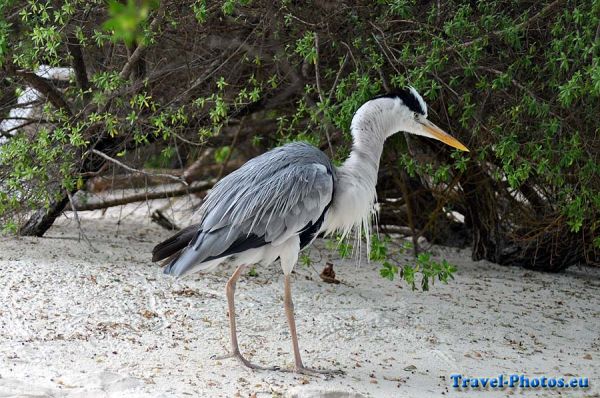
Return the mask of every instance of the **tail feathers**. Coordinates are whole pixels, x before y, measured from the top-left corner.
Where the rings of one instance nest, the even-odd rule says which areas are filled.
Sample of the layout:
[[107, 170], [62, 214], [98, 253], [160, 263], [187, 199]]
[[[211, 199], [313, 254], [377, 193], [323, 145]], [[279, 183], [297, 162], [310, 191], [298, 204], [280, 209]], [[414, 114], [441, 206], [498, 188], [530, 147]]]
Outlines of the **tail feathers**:
[[155, 246], [152, 252], [152, 261], [155, 262], [167, 259], [171, 264], [175, 262], [179, 256], [181, 251], [191, 242], [200, 231], [200, 223], [186, 227], [171, 237]]
[[166, 261], [167, 264], [162, 273], [177, 277], [179, 277], [196, 272], [207, 272], [213, 270], [221, 264], [228, 256], [220, 257], [206, 260], [203, 255], [192, 247], [186, 247], [167, 260]]
[[170, 274], [173, 267], [173, 265], [178, 259], [181, 255], [184, 250], [183, 248], [182, 250], [178, 251], [172, 255], [161, 261], [160, 266], [164, 267], [163, 272], [166, 274]]
[[168, 258], [166, 261], [161, 264], [161, 266], [165, 266], [163, 270], [163, 273], [168, 275], [172, 273], [173, 269], [173, 267], [175, 263], [181, 254], [181, 250], [180, 252], [176, 253], [176, 255]]

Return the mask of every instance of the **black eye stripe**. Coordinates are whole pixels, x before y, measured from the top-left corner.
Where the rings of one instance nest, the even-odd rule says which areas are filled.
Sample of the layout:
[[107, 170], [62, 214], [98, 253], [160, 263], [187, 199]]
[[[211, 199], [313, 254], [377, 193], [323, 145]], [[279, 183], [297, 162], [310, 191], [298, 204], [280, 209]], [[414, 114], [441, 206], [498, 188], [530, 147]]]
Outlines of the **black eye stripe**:
[[405, 88], [406, 89], [402, 89], [391, 91], [391, 92], [374, 97], [373, 99], [384, 98], [397, 98], [401, 99], [404, 104], [412, 111], [421, 115], [425, 115], [425, 110], [423, 109], [419, 100], [409, 89]]

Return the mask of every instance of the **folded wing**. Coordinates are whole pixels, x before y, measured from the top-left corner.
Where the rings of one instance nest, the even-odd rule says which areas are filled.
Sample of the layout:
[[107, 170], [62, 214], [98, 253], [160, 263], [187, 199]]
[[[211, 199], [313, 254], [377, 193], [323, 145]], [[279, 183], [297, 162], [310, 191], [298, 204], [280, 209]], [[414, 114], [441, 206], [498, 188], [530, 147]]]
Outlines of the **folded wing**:
[[195, 231], [188, 230], [184, 233], [170, 239], [172, 248], [181, 246], [182, 238], [190, 239], [188, 244], [171, 262], [164, 272], [176, 275], [181, 275], [202, 263], [269, 244], [277, 246], [296, 235], [301, 235], [301, 241], [306, 244], [308, 233], [314, 235], [333, 196], [335, 173], [330, 161], [322, 151], [303, 143], [294, 143], [277, 148], [251, 160], [219, 182], [207, 196], [202, 208], [203, 219]]

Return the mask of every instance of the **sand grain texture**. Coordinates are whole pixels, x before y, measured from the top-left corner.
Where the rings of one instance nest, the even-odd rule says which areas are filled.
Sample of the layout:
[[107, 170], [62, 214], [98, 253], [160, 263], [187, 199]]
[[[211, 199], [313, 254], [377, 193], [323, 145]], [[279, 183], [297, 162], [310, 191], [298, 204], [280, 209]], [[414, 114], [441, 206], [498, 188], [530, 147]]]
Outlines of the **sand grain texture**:
[[[149, 261], [152, 247], [170, 233], [148, 222], [144, 212], [111, 211], [80, 214], [87, 235], [97, 252], [93, 252], [87, 243], [79, 241], [76, 222], [62, 217], [44, 238], [0, 238], [0, 397], [249, 397], [379, 397], [475, 396], [481, 393], [452, 391], [449, 374], [484, 376], [524, 372], [531, 376], [589, 376], [592, 387], [585, 392], [529, 391], [514, 390], [514, 395], [537, 396], [598, 396], [600, 379], [600, 271], [588, 268], [572, 268], [564, 274], [546, 274], [470, 261], [469, 252], [438, 248], [438, 254], [458, 265], [456, 279], [447, 285], [435, 284], [429, 293], [415, 293], [398, 281], [390, 282], [378, 276], [378, 265], [334, 260], [339, 285], [323, 283], [315, 271], [298, 266], [293, 285], [300, 341], [305, 363], [310, 366], [343, 369], [347, 375], [328, 378], [246, 370], [231, 359], [216, 361], [210, 357], [224, 354], [229, 346], [224, 285], [231, 270], [177, 280], [163, 276], [160, 269]], [[242, 277], [237, 295], [241, 347], [250, 359], [260, 364], [292, 367], [293, 360], [282, 300], [282, 274], [276, 264], [267, 269], [258, 269], [259, 277]], [[485, 396], [505, 396], [513, 392], [486, 390]], [[325, 260], [315, 266], [320, 272]], [[319, 254], [328, 258], [325, 248]]]

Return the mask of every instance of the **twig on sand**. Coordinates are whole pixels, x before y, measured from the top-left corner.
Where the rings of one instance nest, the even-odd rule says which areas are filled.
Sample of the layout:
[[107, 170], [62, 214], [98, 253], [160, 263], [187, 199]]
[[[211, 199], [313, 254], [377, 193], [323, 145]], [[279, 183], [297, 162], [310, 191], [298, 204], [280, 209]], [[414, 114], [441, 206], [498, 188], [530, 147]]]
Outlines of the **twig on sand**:
[[166, 217], [160, 209], [156, 209], [151, 215], [151, 220], [167, 230], [179, 230], [180, 228], [173, 222]]
[[67, 193], [70, 205], [73, 212], [73, 214], [78, 226], [79, 236], [79, 241], [82, 237], [90, 247], [90, 248], [93, 252], [98, 253], [98, 250], [93, 246], [91, 242], [88, 238], [83, 229], [81, 223], [77, 210], [74, 204], [72, 195], [68, 190]]

